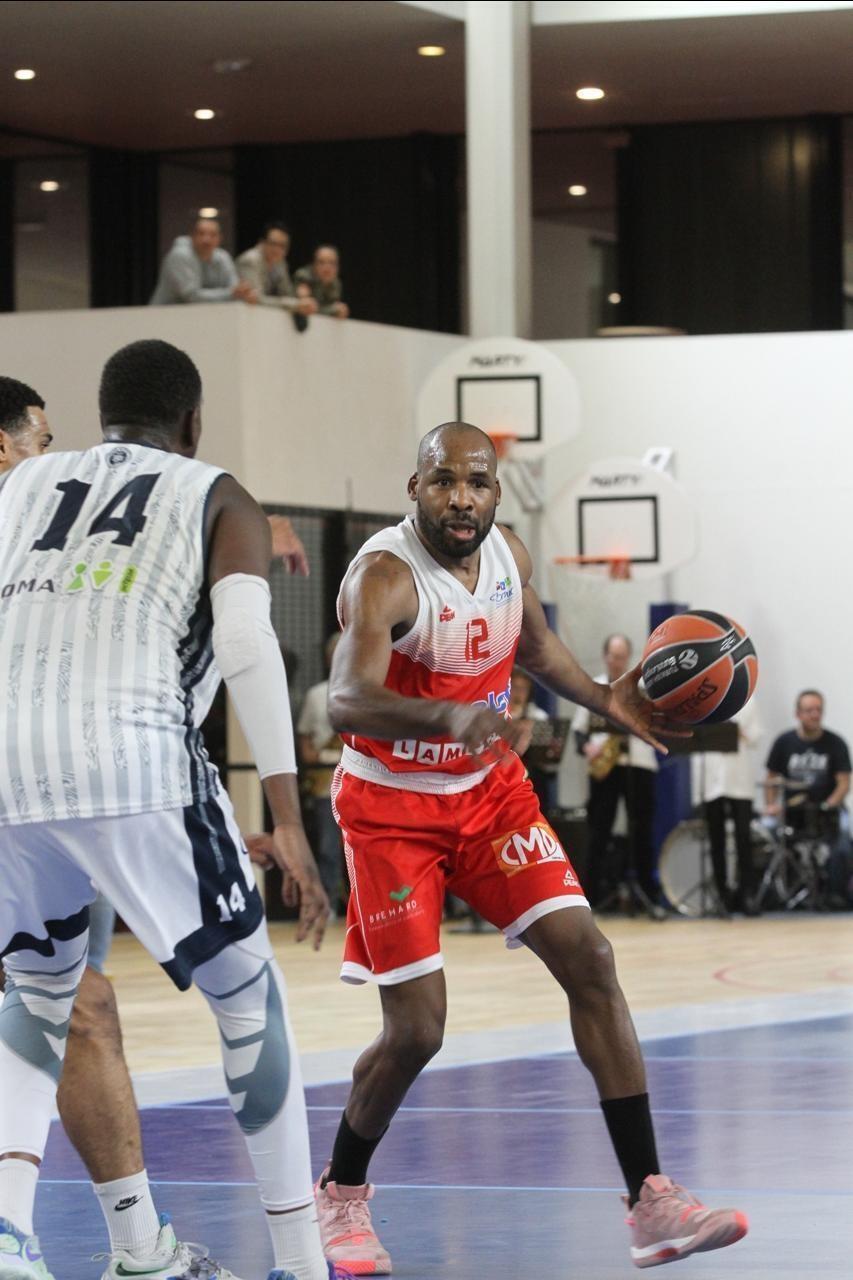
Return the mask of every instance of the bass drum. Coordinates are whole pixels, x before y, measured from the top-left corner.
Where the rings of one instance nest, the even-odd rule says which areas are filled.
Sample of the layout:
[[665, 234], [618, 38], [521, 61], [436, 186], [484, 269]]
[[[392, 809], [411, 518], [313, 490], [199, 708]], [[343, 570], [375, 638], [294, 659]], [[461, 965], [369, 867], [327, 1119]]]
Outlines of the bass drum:
[[[707, 840], [705, 823], [700, 818], [684, 821], [674, 828], [662, 845], [658, 866], [660, 883], [664, 893], [674, 911], [691, 918], [700, 918], [704, 909], [715, 906], [714, 883], [709, 850], [706, 849], [705, 880], [703, 885], [702, 868], [703, 843]], [[772, 837], [758, 820], [751, 823], [751, 837], [756, 884], [761, 877], [770, 859], [774, 847]], [[727, 823], [727, 879], [730, 884], [737, 882], [737, 863], [732, 824]]]

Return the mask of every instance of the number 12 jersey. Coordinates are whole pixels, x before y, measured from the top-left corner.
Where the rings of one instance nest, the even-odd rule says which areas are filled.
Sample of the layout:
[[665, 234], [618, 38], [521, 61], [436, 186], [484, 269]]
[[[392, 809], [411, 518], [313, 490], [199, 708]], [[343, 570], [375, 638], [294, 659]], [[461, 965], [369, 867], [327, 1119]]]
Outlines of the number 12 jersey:
[[[418, 599], [418, 614], [411, 629], [394, 643], [385, 687], [407, 697], [448, 700], [469, 704], [482, 704], [503, 715], [508, 713], [512, 668], [523, 619], [522, 591], [514, 557], [498, 526], [494, 525], [481, 545], [478, 580], [473, 593], [435, 560], [417, 536], [412, 516], [372, 536], [358, 552], [353, 564], [369, 553], [389, 551], [410, 567]], [[356, 735], [345, 735], [342, 769], [365, 780], [413, 791], [448, 794], [470, 789], [489, 772], [450, 737], [387, 742]]]
[[0, 667], [6, 679], [0, 706], [0, 825], [129, 814], [188, 806], [214, 796], [218, 778], [207, 757], [199, 730], [219, 681], [212, 654], [212, 620], [205, 580], [205, 518], [210, 495], [221, 469], [146, 445], [105, 442], [81, 453], [61, 453], [22, 463], [0, 481]]

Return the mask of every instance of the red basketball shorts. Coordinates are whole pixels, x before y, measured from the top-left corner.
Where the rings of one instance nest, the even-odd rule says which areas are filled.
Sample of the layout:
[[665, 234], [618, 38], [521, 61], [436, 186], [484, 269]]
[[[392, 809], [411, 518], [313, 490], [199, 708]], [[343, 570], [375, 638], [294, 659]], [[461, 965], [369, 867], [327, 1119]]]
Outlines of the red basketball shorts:
[[557, 909], [589, 905], [560, 841], [544, 817], [520, 759], [516, 758], [508, 764], [493, 768], [486, 778], [468, 791], [447, 795], [426, 794], [392, 788], [338, 771], [331, 794], [344, 840], [351, 889], [342, 980], [394, 985], [441, 969], [440, 928], [446, 891], [453, 893], [505, 933], [508, 946], [520, 946], [519, 936], [536, 920]]

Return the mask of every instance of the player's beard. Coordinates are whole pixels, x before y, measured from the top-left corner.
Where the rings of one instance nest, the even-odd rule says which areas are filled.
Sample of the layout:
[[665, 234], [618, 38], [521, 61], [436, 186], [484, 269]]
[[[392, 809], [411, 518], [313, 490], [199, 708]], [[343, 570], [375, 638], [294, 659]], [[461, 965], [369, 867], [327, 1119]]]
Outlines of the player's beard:
[[[488, 535], [494, 523], [495, 517], [495, 508], [485, 517], [446, 517], [444, 521], [432, 520], [419, 500], [416, 507], [418, 528], [430, 546], [439, 553], [455, 559], [463, 559], [470, 556], [477, 550]], [[462, 542], [457, 541], [447, 530], [446, 525], [463, 525], [474, 530], [472, 537]]]

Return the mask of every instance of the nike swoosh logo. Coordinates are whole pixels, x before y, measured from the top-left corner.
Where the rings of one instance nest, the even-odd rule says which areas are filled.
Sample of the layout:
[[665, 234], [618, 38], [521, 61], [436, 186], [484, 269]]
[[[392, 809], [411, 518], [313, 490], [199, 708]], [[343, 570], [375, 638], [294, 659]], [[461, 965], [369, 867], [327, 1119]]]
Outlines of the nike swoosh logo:
[[125, 1211], [142, 1200], [142, 1195], [135, 1195], [137, 1196], [121, 1201], [114, 1206], [114, 1210], [117, 1212]]

